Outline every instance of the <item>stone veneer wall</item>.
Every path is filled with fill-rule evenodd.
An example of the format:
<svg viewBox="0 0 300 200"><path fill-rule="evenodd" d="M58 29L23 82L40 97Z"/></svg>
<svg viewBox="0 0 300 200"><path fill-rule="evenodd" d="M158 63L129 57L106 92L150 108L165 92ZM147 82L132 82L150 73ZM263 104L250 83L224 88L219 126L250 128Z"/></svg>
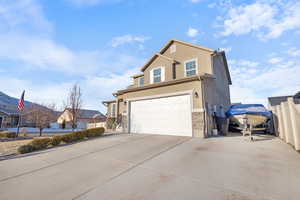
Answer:
<svg viewBox="0 0 300 200"><path fill-rule="evenodd" d="M204 129L204 112L192 112L192 121L193 135L194 137L198 137L205 138Z"/></svg>
<svg viewBox="0 0 300 200"><path fill-rule="evenodd" d="M128 131L128 126L127 128L128 124L128 119L127 115L124 115L123 113L122 118L122 123L121 121L122 125L122 131L125 133L129 132Z"/></svg>

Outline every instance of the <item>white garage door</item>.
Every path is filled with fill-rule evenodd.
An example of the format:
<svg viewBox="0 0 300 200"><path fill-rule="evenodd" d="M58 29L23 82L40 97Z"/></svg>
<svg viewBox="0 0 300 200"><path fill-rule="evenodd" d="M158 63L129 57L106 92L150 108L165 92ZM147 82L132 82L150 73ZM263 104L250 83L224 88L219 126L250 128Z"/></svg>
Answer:
<svg viewBox="0 0 300 200"><path fill-rule="evenodd" d="M130 133L139 133L156 134L169 135L192 136L191 108L190 95L183 95L181 96L176 96L144 100L134 101L130 102Z"/></svg>

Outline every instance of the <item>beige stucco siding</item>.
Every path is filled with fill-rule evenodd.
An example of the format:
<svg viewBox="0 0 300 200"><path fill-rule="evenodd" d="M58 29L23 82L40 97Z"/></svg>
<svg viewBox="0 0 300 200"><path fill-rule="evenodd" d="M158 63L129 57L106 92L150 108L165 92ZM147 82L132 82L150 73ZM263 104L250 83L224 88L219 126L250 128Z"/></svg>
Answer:
<svg viewBox="0 0 300 200"><path fill-rule="evenodd" d="M198 73L207 73L211 74L212 73L211 60L211 52L204 50L192 47L176 42L175 42L171 45L176 45L176 51L173 53L170 52L170 48L167 49L163 54L163 55L174 59L180 63L176 65L176 71L177 79L182 78L185 76L184 71L184 62L192 59L196 58L198 62Z"/></svg>
<svg viewBox="0 0 300 200"><path fill-rule="evenodd" d="M133 92L129 92L119 96L118 99L124 99L122 100L124 101L119 103L119 113L123 113L127 112L127 109L125 103L128 99L143 98L152 96L156 96L169 94L181 92L186 91L193 91L198 93L198 97L195 97L195 95L193 95L193 109L199 109L203 108L202 105L201 86L200 81L190 81L192 82L187 82L178 84L160 87L142 90Z"/></svg>
<svg viewBox="0 0 300 200"><path fill-rule="evenodd" d="M152 65L148 66L144 73L144 77L145 85L148 84L150 84L150 71L155 68L160 67L164 67L165 69L165 81L169 81L172 80L172 63L171 61L159 56L150 64Z"/></svg>
<svg viewBox="0 0 300 200"><path fill-rule="evenodd" d="M112 103L108 103L107 108L107 117L115 117L117 116L112 116L112 108L113 104L116 104L116 102L110 102ZM117 112L117 105L115 108L115 112Z"/></svg>
<svg viewBox="0 0 300 200"><path fill-rule="evenodd" d="M193 47L187 46L177 42L173 42L176 46L176 50L174 53L170 53L170 48L165 51L162 55L167 57L173 59L178 62L176 65L176 79L180 79L185 77L185 73L184 64L185 62L193 59L197 59L198 69L198 74L207 73L212 74L213 70L211 66L212 62L211 61L211 52ZM151 64L144 70L145 85L150 84L150 71L155 68L160 67L165 67L165 81L169 81L173 80L173 73L172 64L173 64L172 60L166 58L161 56L157 56ZM134 82L135 86L138 86L138 78L134 78Z"/></svg>

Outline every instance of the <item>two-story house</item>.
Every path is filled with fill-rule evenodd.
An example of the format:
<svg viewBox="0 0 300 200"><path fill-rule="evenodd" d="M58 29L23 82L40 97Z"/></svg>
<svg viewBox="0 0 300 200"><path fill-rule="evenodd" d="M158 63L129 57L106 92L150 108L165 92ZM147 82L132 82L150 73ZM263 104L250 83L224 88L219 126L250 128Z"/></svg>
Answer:
<svg viewBox="0 0 300 200"><path fill-rule="evenodd" d="M157 53L151 57L141 69L141 73L133 76L133 84L126 89L120 90L113 94L116 98L115 100L102 102L108 107L107 117L118 117L122 119L120 124L125 132L134 133L160 134L171 135L206 137L210 135L212 131L216 126L216 116L223 117L226 110L231 105L229 87L231 80L224 51L218 51L178 40L172 39Z"/></svg>

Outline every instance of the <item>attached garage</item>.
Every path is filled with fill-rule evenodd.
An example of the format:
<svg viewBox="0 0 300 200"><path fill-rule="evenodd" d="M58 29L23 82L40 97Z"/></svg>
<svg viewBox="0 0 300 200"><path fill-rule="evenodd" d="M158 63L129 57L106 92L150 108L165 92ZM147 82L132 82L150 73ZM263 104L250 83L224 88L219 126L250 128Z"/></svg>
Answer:
<svg viewBox="0 0 300 200"><path fill-rule="evenodd" d="M136 133L159 134L167 135L188 136L193 136L192 127L192 112L191 95L189 94L187 95L173 96L158 98L147 99L130 101L129 106L130 117L129 120L129 129L130 133Z"/></svg>

